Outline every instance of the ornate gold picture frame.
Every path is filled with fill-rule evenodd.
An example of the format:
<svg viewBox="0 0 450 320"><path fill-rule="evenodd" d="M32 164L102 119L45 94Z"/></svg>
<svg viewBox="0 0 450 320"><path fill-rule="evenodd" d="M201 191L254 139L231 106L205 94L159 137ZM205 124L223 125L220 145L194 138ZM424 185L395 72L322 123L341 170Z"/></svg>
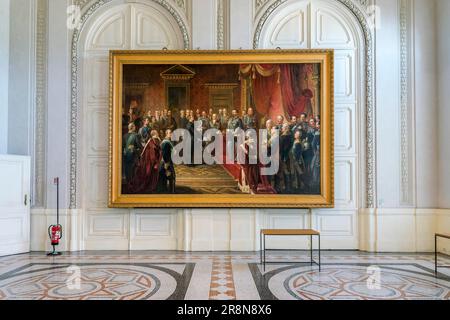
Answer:
<svg viewBox="0 0 450 320"><path fill-rule="evenodd" d="M182 51L110 51L110 138L109 207L246 207L293 208L334 207L334 202L333 65L333 50ZM180 157L192 152L192 162L177 163L168 156L175 154L178 142L195 140L194 129L201 132L199 143L193 147L180 152ZM204 159L194 163L194 152L204 153L207 146L218 141L219 137L225 141L223 149L213 149L212 154L217 162L210 164ZM274 159L264 164L259 157L263 148ZM276 162L277 172L265 175L263 170ZM242 151L243 158L228 154L228 150ZM256 162L250 161L253 148L258 156ZM210 130L219 134L212 139L206 136ZM182 138L175 141L175 131L180 131ZM236 137L241 128L245 133L242 139ZM258 134L254 140L249 133L253 129ZM200 151L195 146L201 146Z"/></svg>

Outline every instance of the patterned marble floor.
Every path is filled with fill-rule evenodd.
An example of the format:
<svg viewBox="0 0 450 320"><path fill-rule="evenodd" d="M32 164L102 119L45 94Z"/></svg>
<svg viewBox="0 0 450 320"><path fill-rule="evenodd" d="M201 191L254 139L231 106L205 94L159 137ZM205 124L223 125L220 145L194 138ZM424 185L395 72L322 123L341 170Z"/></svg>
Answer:
<svg viewBox="0 0 450 320"><path fill-rule="evenodd" d="M301 261L309 261L308 252L273 252L268 255L268 264L265 270L259 265L259 253L208 253L148 252L85 252L68 254L58 257L48 257L41 253L33 253L0 258L0 300L51 300L55 299L86 300L174 299L179 300L268 300L281 299L285 300L372 299L390 299L450 300L450 269L439 269L438 277L434 277L434 256L430 254L371 254L359 252L322 252L322 270ZM439 256L439 264L450 265L450 257Z"/></svg>

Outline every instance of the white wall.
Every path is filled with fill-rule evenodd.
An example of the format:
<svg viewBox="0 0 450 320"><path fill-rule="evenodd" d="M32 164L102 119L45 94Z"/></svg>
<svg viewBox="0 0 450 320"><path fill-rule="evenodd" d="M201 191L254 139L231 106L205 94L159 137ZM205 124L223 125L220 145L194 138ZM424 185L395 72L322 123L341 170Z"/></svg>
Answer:
<svg viewBox="0 0 450 320"><path fill-rule="evenodd" d="M427 0L414 0L415 6L414 10L415 16L415 25L414 29L415 39L415 71L416 85L414 89L416 104L416 160L417 166L416 170L417 192L417 206L420 208L436 208L438 205L438 156L439 152L438 141L437 85L436 78L437 71L436 56L436 46L437 46L435 29L436 17L435 2Z"/></svg>
<svg viewBox="0 0 450 320"><path fill-rule="evenodd" d="M448 224L448 211L435 211L439 203L448 208L450 178L440 180L442 192L439 197L438 158L445 170L448 148L445 138L450 131L442 119L438 138L438 118L444 119L449 109L441 102L438 110L436 72L435 31L436 11L442 10L442 24L449 29L443 9L448 8L448 0L442 0L439 9L434 8L435 0L412 0L413 19L408 26L414 41L408 42L414 55L408 73L418 81L412 83L410 94L415 102L415 108L409 109L416 122L408 133L415 136L415 165L407 169L409 187L414 188L417 195L407 207L401 204L401 97L400 0L377 0L381 15L380 27L376 32L376 88L377 208L366 210L363 203L364 163L361 159L364 154L364 105L359 97L340 101L342 110L351 110L350 116L337 119L345 132L339 131L339 138L344 137L338 156L339 171L336 178L338 202L335 210L313 210L312 216L307 210L200 209L176 210L131 210L125 209L111 210L106 208L107 178L107 132L106 122L107 116L107 71L106 54L109 47L104 43L89 43L87 48L80 47L80 64L78 157L80 162L78 177L79 205L76 210L68 210L70 146L70 82L71 34L66 27L66 11L67 1L49 0L48 74L47 153L46 184L47 206L33 211L33 250L42 250L46 243L45 227L54 215L55 188L51 183L53 176L61 177L61 202L64 226L66 230L63 248L74 250L83 249L169 249L192 250L254 250L258 248L258 230L262 227L313 227L322 230L324 247L334 249L358 249L380 251L427 251L432 249L432 237L435 230L446 231ZM187 10L176 5L175 1L168 0L187 23L192 48L216 49L218 40L218 0L193 0ZM256 23L271 2L260 8L254 0L230 0L230 28L222 31L228 34L231 48L252 48ZM136 44L135 33L121 38L110 33L105 42L115 40L118 48L154 48L151 39L144 44ZM352 90L362 90L360 60L356 55L349 72L354 74ZM281 40L293 47L298 40L296 27L289 23L285 29ZM91 22L105 13L111 12L125 1L114 1L102 9ZM268 28L276 29L283 17L279 15ZM290 239L282 243L277 240L275 244L294 247L295 243ZM91 33L96 31L87 24L82 41ZM448 40L441 45L441 52L448 52ZM337 5L338 0L324 0L324 4ZM305 37L304 45L313 43L312 38ZM125 31L132 22L125 20ZM445 61L447 57L441 53L440 58ZM149 4L153 1L136 1ZM340 46L343 51L351 48ZM439 36L445 38L446 31Z"/></svg>
<svg viewBox="0 0 450 320"><path fill-rule="evenodd" d="M49 8L48 16L49 20L48 27L48 76L47 119L46 141L47 149L46 185L47 191L45 192L47 196L46 208L55 208L56 204L56 190L53 184L53 177L60 177L61 190L60 195L60 205L63 209L68 207L68 183L69 161L70 107L70 56L69 31L66 24L67 17L66 10L68 1L54 0L49 0L48 8Z"/></svg>
<svg viewBox="0 0 450 320"><path fill-rule="evenodd" d="M437 23L436 27L437 41L437 57L436 61L438 66L437 70L438 84L438 114L439 120L438 124L439 130L439 164L438 168L439 172L439 208L450 208L450 166L449 162L450 158L450 105L448 92L450 87L450 66L449 62L450 42L450 1L446 0L438 0L436 8L437 15L436 19Z"/></svg>
<svg viewBox="0 0 450 320"><path fill-rule="evenodd" d="M8 154L25 155L30 154L31 142L29 141L31 136L31 113L34 102L33 85L34 49L34 1L22 0L15 0L10 2L10 46L9 69L9 96L8 127Z"/></svg>
<svg viewBox="0 0 450 320"><path fill-rule="evenodd" d="M399 85L400 66L399 31L399 7L397 1L387 0L380 0L376 2L380 9L380 19L376 34L376 85L377 147L377 207L382 208L394 208L399 206L400 176L399 178L400 166L400 128L399 124L400 120Z"/></svg>
<svg viewBox="0 0 450 320"><path fill-rule="evenodd" d="M193 0L192 15L192 48L195 50L199 48L203 50L207 50L209 49L213 50L217 48L217 32L216 34L217 26L217 0Z"/></svg>
<svg viewBox="0 0 450 320"><path fill-rule="evenodd" d="M247 18L253 16L253 5L252 1L230 0L230 12L233 12L230 16L230 49L252 49L253 33L253 23L252 19Z"/></svg>
<svg viewBox="0 0 450 320"><path fill-rule="evenodd" d="M9 73L7 72L9 69L9 53L10 31L10 0L0 1L0 154L7 154L8 134L8 109Z"/></svg>

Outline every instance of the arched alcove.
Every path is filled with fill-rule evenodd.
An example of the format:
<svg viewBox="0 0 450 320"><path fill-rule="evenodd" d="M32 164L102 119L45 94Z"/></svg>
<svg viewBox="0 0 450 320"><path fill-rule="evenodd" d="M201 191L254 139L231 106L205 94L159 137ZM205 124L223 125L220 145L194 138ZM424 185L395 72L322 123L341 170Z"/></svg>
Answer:
<svg viewBox="0 0 450 320"><path fill-rule="evenodd" d="M370 62L367 52L371 50L365 31L357 17L357 7L350 8L341 0L270 1L257 18L257 23L255 27L254 46L261 49L275 48L290 49L321 49L330 48L335 50L334 73L335 94L334 102L335 166L335 198L336 208L331 210L313 210L312 218L308 224L320 230L325 237L328 247L358 248L358 209L371 205L373 194L366 197L367 169L372 170L372 162L368 169L367 144L367 135L368 121L373 118L367 116L372 110L372 101L368 104L367 97L371 95L371 79L367 78L367 67ZM292 212L293 221L300 214ZM265 214L271 218L272 214L269 209ZM305 215L301 221L309 220ZM370 154L370 161L374 160Z"/></svg>
<svg viewBox="0 0 450 320"><path fill-rule="evenodd" d="M257 234L260 228L282 227L319 228L324 235L324 247L348 249L358 248L358 209L373 204L365 204L365 190L360 187L366 183L366 154L371 155L367 148L372 137L366 137L366 124L372 121L368 96L372 95L369 70L371 43L353 11L343 4L346 0L294 1L277 1L275 7L268 3L268 8L256 21L255 38L256 48L336 48L335 66L337 79L336 94L336 210L315 210L311 217L306 210L231 210L220 213L206 210L146 210L110 209L106 208L108 185L108 108L109 86L107 53L109 49L161 49L163 45L171 49L190 48L184 30L180 25L180 21L160 4L161 0L128 2L112 0L97 7L85 21L80 33L74 35L72 81L72 118L71 173L71 208L79 208L77 233L74 237L80 241L79 249L173 249L196 250L254 250L258 248ZM284 243L282 247L291 247L292 243ZM367 194L373 194L373 190L369 190Z"/></svg>
<svg viewBox="0 0 450 320"><path fill-rule="evenodd" d="M70 208L75 209L79 207L81 202L79 198L80 182L79 170L81 162L79 158L83 150L79 148L82 144L80 135L81 127L85 122L80 121L84 100L84 78L90 71L92 76L101 75L102 79L98 81L92 80L90 84L101 86L92 90L101 96L90 98L106 99L109 81L105 76L105 64L109 50L143 49L161 49L165 47L169 49L188 49L190 45L190 36L188 31L186 17L182 17L178 11L166 0L138 0L131 2L120 0L98 0L87 4L83 7L79 26L73 32L72 41L71 90L70 175ZM93 68L86 68L85 62L90 58L95 60ZM99 71L95 75L91 72Z"/></svg>
<svg viewBox="0 0 450 320"><path fill-rule="evenodd" d="M76 187L72 192L71 205L79 209L78 224L79 248L96 249L102 246L114 249L129 249L130 229L130 209L107 209L109 152L109 50L160 50L164 48L179 50L187 48L190 42L186 40L183 28L173 13L156 1L141 1L133 2L111 1L98 7L93 14L89 9L90 16L83 21L83 25L74 45L77 67L71 71L77 89L72 98L72 109L76 108L72 115L73 126L72 135L73 142L71 149L76 152L74 183ZM166 229L172 230L172 214L162 214L153 220L156 235L162 235ZM161 237L162 248L171 249L175 248L167 237ZM145 222L137 220L137 229L142 230L146 228Z"/></svg>

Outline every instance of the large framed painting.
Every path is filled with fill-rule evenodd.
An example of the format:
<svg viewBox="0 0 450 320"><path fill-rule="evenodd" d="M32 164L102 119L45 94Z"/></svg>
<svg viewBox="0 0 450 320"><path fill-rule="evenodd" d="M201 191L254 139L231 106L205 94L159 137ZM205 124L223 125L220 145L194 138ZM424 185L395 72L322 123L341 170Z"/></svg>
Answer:
<svg viewBox="0 0 450 320"><path fill-rule="evenodd" d="M282 207L289 208L332 207L334 203L333 170L333 50L207 51L164 51L111 51L110 56L111 95L110 116L110 207Z"/></svg>

